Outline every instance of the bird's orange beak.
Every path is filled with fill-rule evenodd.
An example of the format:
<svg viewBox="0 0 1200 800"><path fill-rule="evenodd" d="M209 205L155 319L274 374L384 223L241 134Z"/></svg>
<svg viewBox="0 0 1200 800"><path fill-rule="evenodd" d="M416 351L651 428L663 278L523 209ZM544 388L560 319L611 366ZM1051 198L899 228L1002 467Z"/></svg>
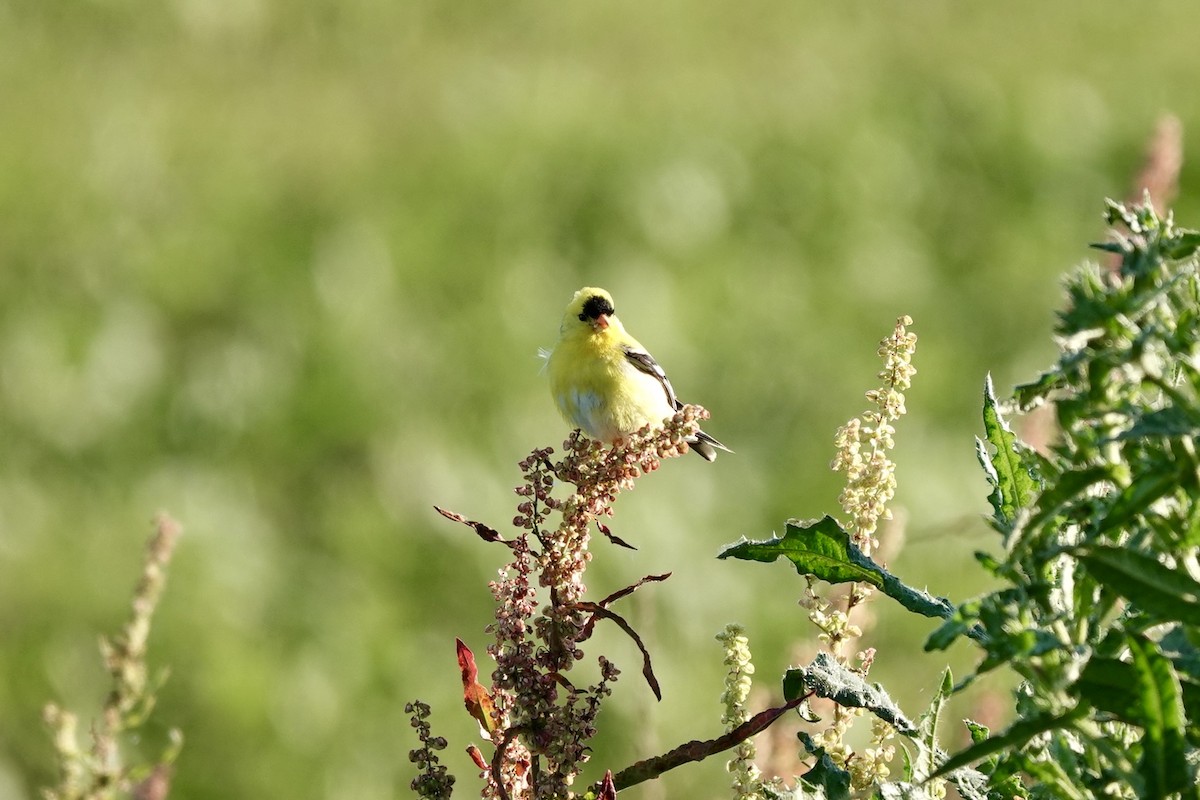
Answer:
<svg viewBox="0 0 1200 800"><path fill-rule="evenodd" d="M594 326L596 330L601 331L607 329L610 323L607 315L601 314L596 319Z"/></svg>

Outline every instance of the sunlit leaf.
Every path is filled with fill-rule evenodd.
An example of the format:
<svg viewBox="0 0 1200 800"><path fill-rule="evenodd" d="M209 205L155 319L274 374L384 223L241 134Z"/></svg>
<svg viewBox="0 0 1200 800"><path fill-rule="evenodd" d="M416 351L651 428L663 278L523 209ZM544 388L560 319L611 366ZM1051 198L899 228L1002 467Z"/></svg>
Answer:
<svg viewBox="0 0 1200 800"><path fill-rule="evenodd" d="M861 675L840 664L828 653L820 652L808 667L803 669L803 682L806 689L815 692L818 696L832 700L845 707L862 708L871 712L894 727L901 733L909 734L916 733L917 727L906 718L892 699L878 684L868 684Z"/></svg>
<svg viewBox="0 0 1200 800"><path fill-rule="evenodd" d="M1029 504L1038 489L1038 482L1034 479L1035 463L1028 455L1000 414L990 374L985 378L983 416L986 441L977 439L977 456L993 489L988 499L993 509L995 522L1001 530L1008 530L1015 522L1019 510ZM988 443L995 453L988 453Z"/></svg>
<svg viewBox="0 0 1200 800"><path fill-rule="evenodd" d="M477 681L478 671L473 653L461 639L456 639L457 658L460 668L464 693L464 703L468 711L489 735L496 729L495 707L492 699L484 686Z"/></svg>
<svg viewBox="0 0 1200 800"><path fill-rule="evenodd" d="M1184 729L1186 720L1179 680L1171 664L1150 640L1131 636L1129 650L1137 681L1131 688L1138 701L1139 723L1144 732L1141 742L1143 755L1139 768L1143 780L1145 796L1161 798L1190 786L1195 793L1195 780L1188 762L1188 747Z"/></svg>
<svg viewBox="0 0 1200 800"><path fill-rule="evenodd" d="M791 561L799 574L812 576L831 583L860 582L871 584L909 610L927 617L944 618L954 614L954 606L947 599L934 597L923 591L911 588L863 554L832 517L827 516L813 523L788 522L784 536L762 541L744 540L727 547L717 556L722 559L731 558L769 563L783 557Z"/></svg>

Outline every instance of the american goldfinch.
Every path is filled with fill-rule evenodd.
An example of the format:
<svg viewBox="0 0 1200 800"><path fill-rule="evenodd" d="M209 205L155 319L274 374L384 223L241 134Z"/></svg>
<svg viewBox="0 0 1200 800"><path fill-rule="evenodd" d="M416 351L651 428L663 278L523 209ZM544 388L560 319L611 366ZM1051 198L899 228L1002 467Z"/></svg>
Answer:
<svg viewBox="0 0 1200 800"><path fill-rule="evenodd" d="M551 393L559 410L568 423L580 429L590 438L613 444L647 425L661 426L682 407L664 371L639 342L629 335L616 315L611 295L603 289L589 287L577 291L563 315L559 340L547 359ZM712 437L700 430L695 437L687 440L688 445L708 461L715 461L717 449L731 451Z"/></svg>

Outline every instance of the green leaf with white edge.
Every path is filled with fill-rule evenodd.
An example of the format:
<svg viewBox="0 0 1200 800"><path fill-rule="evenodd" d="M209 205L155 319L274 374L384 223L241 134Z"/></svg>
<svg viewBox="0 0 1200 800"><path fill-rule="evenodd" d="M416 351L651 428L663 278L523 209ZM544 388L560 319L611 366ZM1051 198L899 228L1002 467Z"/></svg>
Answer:
<svg viewBox="0 0 1200 800"><path fill-rule="evenodd" d="M912 762L912 757L907 746L898 748L902 763L902 767L900 775L902 781L907 782L913 780L914 770L914 766Z"/></svg>
<svg viewBox="0 0 1200 800"><path fill-rule="evenodd" d="M1188 762L1189 749L1185 732L1186 720L1179 679L1170 661L1161 654L1153 641L1140 637L1131 637L1129 650L1136 677L1133 688L1139 701L1140 724L1144 732L1141 742L1143 754L1139 769L1144 782L1143 794L1149 797L1162 797L1191 788L1190 798L1196 796L1195 778Z"/></svg>
<svg viewBox="0 0 1200 800"><path fill-rule="evenodd" d="M987 726L969 719L964 719L963 722L968 732L972 744L977 744L987 739L990 734L990 728Z"/></svg>
<svg viewBox="0 0 1200 800"><path fill-rule="evenodd" d="M1090 707L1082 705L1065 714L1057 715L1044 715L1023 719L1001 733L974 744L961 751L943 763L930 778L936 778L1001 751L1018 750L1035 737L1048 731L1068 727L1087 716Z"/></svg>
<svg viewBox="0 0 1200 800"><path fill-rule="evenodd" d="M958 795L965 800L990 800L987 778L980 773L970 770L961 770L948 777L958 791ZM914 800L935 797L925 785L908 781L898 781L879 785L876 789L877 794L871 796L880 800Z"/></svg>
<svg viewBox="0 0 1200 800"><path fill-rule="evenodd" d="M936 736L941 714L948 698L955 689L951 670L947 667L943 673L941 684L931 699L928 709L919 719L917 737L919 741L919 762L916 766L916 776L921 778L932 773L937 767L937 760L942 754L938 745Z"/></svg>
<svg viewBox="0 0 1200 800"><path fill-rule="evenodd" d="M1030 503L1038 490L1038 483L1033 476L1036 462L1023 452L1023 448L1001 415L990 374L985 378L983 416L986 443L977 439L977 456L993 490L988 497L994 513L994 520L1000 530L1009 531L1017 519L1018 512ZM987 443L994 448L994 455L987 452Z"/></svg>
<svg viewBox="0 0 1200 800"><path fill-rule="evenodd" d="M943 672L942 679L938 689L933 695L928 708L922 715L918 724L919 734L931 752L936 752L936 733L940 720L940 716L946 702L954 690L954 684L952 672L948 667Z"/></svg>
<svg viewBox="0 0 1200 800"><path fill-rule="evenodd" d="M993 796L990 791L990 782L984 774L976 770L961 768L947 776L964 800L992 800Z"/></svg>
<svg viewBox="0 0 1200 800"><path fill-rule="evenodd" d="M894 727L900 734L911 735L917 733L917 727L905 717L893 700L878 684L868 684L861 675L838 663L830 654L823 652L818 654L811 664L804 670L804 683L806 690L815 692L819 696L833 701L844 707L862 708L871 712Z"/></svg>
<svg viewBox="0 0 1200 800"><path fill-rule="evenodd" d="M1136 551L1118 547L1097 545L1077 549L1073 552L1090 574L1108 589L1127 599L1140 609L1160 617L1162 621L1174 621L1200 626L1200 584L1181 569L1171 568L1152 557Z"/></svg>
<svg viewBox="0 0 1200 800"><path fill-rule="evenodd" d="M744 540L728 546L717 557L723 559L731 558L768 563L783 557L791 561L799 574L815 577L830 583L861 582L874 586L909 610L927 617L946 618L954 614L954 606L947 600L910 587L866 556L851 540L849 534L831 517L827 515L816 522L804 523L794 520L787 522L784 536L762 541Z"/></svg>

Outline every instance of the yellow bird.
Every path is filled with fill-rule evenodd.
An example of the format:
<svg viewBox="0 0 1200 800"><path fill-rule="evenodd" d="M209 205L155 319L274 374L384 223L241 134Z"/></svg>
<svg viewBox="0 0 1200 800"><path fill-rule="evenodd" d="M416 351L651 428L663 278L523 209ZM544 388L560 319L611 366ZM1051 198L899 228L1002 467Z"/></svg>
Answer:
<svg viewBox="0 0 1200 800"><path fill-rule="evenodd" d="M647 425L660 427L682 407L664 371L640 343L627 333L616 315L611 295L603 289L587 287L576 292L562 319L559 340L547 359L551 393L559 410L568 423L580 429L589 437L610 444L617 442ZM686 442L707 461L715 461L717 449L732 452L709 434L700 431Z"/></svg>

